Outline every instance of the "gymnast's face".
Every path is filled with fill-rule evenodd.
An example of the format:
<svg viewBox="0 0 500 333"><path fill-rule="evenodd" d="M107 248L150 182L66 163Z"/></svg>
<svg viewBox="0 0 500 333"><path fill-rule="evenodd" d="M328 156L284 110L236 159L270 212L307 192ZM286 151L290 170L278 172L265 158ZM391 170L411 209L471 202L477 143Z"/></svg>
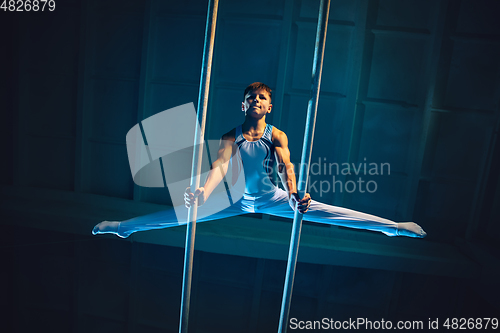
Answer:
<svg viewBox="0 0 500 333"><path fill-rule="evenodd" d="M268 113L270 113L272 108L271 99L267 91L263 89L256 89L258 90L253 90L247 93L245 99L242 103L242 110L247 115L257 118L261 118Z"/></svg>

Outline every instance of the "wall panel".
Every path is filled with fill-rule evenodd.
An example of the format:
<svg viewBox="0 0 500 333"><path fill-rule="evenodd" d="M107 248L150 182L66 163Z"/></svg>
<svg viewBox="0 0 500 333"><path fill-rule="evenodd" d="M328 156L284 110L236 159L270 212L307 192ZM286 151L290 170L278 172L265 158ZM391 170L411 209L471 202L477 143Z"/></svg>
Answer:
<svg viewBox="0 0 500 333"><path fill-rule="evenodd" d="M361 138L358 162L363 162L365 157L368 163L389 163L392 172L406 172L408 168L407 152L411 145L411 129L416 119L417 108L403 108L391 105L377 104L366 104Z"/></svg>
<svg viewBox="0 0 500 333"><path fill-rule="evenodd" d="M500 75L500 70L498 65L500 57L500 43L487 43L478 41L455 39L453 48L447 87L444 101L445 107L464 108L475 110L498 110L499 103L497 93L499 86L498 78Z"/></svg>
<svg viewBox="0 0 500 333"><path fill-rule="evenodd" d="M369 98L393 100L394 101L401 101L412 104L419 104L423 87L421 86L423 69L427 65L424 60L429 52L428 43L425 36L418 36L414 38L410 35L406 34L392 33L375 33L375 37L373 51L373 57L371 61L371 69L367 97Z"/></svg>
<svg viewBox="0 0 500 333"><path fill-rule="evenodd" d="M218 84L223 83L237 84L242 87L242 92L249 83L257 81L264 82L273 88L276 84L276 76L279 58L278 55L280 40L280 23L276 21L262 20L238 20L236 21L226 17L221 17L218 27L221 39L218 40L217 51L224 50L217 55L218 59L217 65L214 69L217 76L215 80Z"/></svg>
<svg viewBox="0 0 500 333"><path fill-rule="evenodd" d="M191 16L157 16L155 19L152 40L152 49L150 69L151 73L151 79L156 81L198 84L200 79L203 50L204 35L205 29L205 17L189 15Z"/></svg>
<svg viewBox="0 0 500 333"><path fill-rule="evenodd" d="M112 11L110 12L96 12L92 17L92 26L93 30L92 49L93 58L92 69L92 75L117 77L138 78L140 66L140 62L142 33L142 18L141 13L129 12Z"/></svg>
<svg viewBox="0 0 500 333"><path fill-rule="evenodd" d="M92 183L90 186L92 193L118 197L131 198L133 189L133 182L127 156L126 148L125 144L119 143L117 144L100 141L89 141L90 158L95 162L90 167L89 173L92 179Z"/></svg>
<svg viewBox="0 0 500 333"><path fill-rule="evenodd" d="M356 1L344 0L337 0L335 1L331 1L330 6L329 21L355 22L357 6L360 3ZM313 20L317 22L320 2L319 0L304 0L302 1L298 1L298 6L300 9L298 15L300 19L308 19Z"/></svg>
<svg viewBox="0 0 500 333"><path fill-rule="evenodd" d="M325 49L325 54L321 90L324 93L335 93L345 97L348 87L347 83L350 60L352 58L351 45L353 37L353 30L351 26L342 26L329 24L328 33ZM314 51L314 44L316 33L316 23L299 21L297 23L297 38L295 46L295 59L293 71L293 83L292 88L308 91L311 87L311 79Z"/></svg>
<svg viewBox="0 0 500 333"><path fill-rule="evenodd" d="M403 1L393 0L380 0L378 8L376 23L377 26L381 26L397 28L415 29L420 30L430 30L432 24L432 16L433 12L436 8L437 2L430 0L407 0Z"/></svg>

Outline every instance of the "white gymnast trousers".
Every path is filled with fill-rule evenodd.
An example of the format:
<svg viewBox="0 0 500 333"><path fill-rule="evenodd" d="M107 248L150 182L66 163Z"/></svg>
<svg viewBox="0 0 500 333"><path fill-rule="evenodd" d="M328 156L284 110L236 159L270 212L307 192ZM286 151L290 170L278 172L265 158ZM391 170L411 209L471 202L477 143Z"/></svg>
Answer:
<svg viewBox="0 0 500 333"><path fill-rule="evenodd" d="M198 207L197 222L203 222L231 217L248 213L261 213L293 219L294 212L290 205L287 192L273 184L267 170L271 170L275 163L274 156L274 147L272 143L272 125L267 125L264 135L259 140L249 142L243 137L240 126L236 128L236 138L235 143L238 147L238 153L243 166L245 179L244 192L239 200L229 205L227 192L212 193L204 205ZM313 222L381 232L389 236L405 236L422 238L426 235L422 228L413 222L399 223L372 215L311 200L310 208L303 216L303 220ZM156 229L168 228L187 224L188 209L183 206L118 222L103 221L94 227L93 234L112 233L124 238L135 232ZM263 177L267 178L268 182L262 181Z"/></svg>

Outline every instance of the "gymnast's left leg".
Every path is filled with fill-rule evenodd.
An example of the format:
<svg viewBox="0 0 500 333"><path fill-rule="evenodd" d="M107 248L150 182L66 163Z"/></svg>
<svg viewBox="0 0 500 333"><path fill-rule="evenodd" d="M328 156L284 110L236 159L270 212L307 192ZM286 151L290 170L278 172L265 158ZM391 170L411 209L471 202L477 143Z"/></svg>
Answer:
<svg viewBox="0 0 500 333"><path fill-rule="evenodd" d="M330 224L340 226L381 232L389 236L405 236L409 237L422 238L426 236L425 231L417 224L413 222L405 222L399 223L372 215L340 207L329 205L312 200L309 210L304 214L303 219L307 221ZM256 212L289 218L293 219L294 212L289 204L287 193L279 188L273 197L258 205Z"/></svg>

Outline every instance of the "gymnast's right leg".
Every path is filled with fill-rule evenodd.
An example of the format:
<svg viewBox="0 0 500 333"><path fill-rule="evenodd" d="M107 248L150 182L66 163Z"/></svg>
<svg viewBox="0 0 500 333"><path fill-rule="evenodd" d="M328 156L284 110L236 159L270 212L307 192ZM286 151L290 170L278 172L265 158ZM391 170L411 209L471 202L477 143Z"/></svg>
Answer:
<svg viewBox="0 0 500 333"><path fill-rule="evenodd" d="M133 218L125 221L104 221L98 224L93 228L92 233L93 235L102 234L114 234L122 238L127 238L130 234L139 231L172 227L184 224L178 221L178 219L173 208L167 210Z"/></svg>
<svg viewBox="0 0 500 333"><path fill-rule="evenodd" d="M188 213L188 209L182 206L142 216L119 222L117 221L104 221L96 225L91 232L95 235L108 233L114 234L124 239L134 232L173 227L187 224ZM237 202L232 205L228 206L226 198L226 204L222 201L211 200L216 198L211 198L203 205L198 207L197 222L203 222L213 220L221 219L233 216L245 214L245 212L241 207L241 203Z"/></svg>

